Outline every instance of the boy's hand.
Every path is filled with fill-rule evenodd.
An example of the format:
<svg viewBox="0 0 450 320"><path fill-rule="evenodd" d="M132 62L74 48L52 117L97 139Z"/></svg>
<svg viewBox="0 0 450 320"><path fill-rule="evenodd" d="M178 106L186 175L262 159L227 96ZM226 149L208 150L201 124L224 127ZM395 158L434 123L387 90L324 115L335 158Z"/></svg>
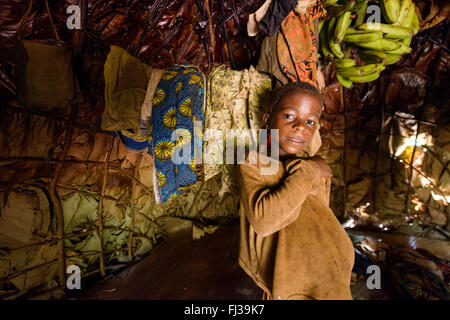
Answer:
<svg viewBox="0 0 450 320"><path fill-rule="evenodd" d="M309 161L313 161L318 168L320 173L322 177L326 178L330 178L333 176L329 166L328 165L325 160L317 156L310 159L312 160Z"/></svg>
<svg viewBox="0 0 450 320"><path fill-rule="evenodd" d="M307 160L298 158L294 158L286 161L285 167L286 171L290 174L297 170L303 161L307 161L313 165L318 170L321 177L329 178L333 177L330 169L327 163L320 157L318 155Z"/></svg>

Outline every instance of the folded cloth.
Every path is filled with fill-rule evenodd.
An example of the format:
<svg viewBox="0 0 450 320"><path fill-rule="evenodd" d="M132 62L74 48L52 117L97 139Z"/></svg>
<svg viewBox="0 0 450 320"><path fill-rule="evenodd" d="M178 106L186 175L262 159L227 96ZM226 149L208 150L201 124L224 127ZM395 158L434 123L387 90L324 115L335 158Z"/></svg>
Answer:
<svg viewBox="0 0 450 320"><path fill-rule="evenodd" d="M295 82L300 81L307 82L317 87L317 63L318 43L316 33L315 21L325 15L326 11L320 2L316 5L308 8L305 14L299 13L295 11L291 11L281 25L280 31L277 37L277 55L281 70L291 81Z"/></svg>
<svg viewBox="0 0 450 320"><path fill-rule="evenodd" d="M139 121L141 114L141 109L146 93L147 87L153 68L143 63L138 59L132 56L122 48L112 45L104 66L105 88L105 107L102 119L101 129L108 131L122 131L123 134L137 141L145 141L148 137L142 136L140 130Z"/></svg>
<svg viewBox="0 0 450 320"><path fill-rule="evenodd" d="M203 108L205 77L199 69L193 66L186 66L174 65L166 70L162 75L154 94L151 120L152 124L152 131L148 146L149 153L153 155L154 163L154 173L155 195L157 203L162 203L181 193L180 187L195 183L197 179L195 171L196 167L195 156L197 152L201 153L202 141L201 132L194 133L194 125L196 121L200 122L200 131L204 120ZM182 160L179 165L173 160L175 151Z"/></svg>

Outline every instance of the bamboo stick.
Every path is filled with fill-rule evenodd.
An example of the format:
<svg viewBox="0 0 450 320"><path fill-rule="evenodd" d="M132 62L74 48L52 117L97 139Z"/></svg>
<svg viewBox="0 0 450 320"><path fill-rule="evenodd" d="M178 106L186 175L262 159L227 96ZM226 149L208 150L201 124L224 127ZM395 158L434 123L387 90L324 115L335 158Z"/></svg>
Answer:
<svg viewBox="0 0 450 320"><path fill-rule="evenodd" d="M130 216L131 216L130 231L128 241L128 261L132 261L133 257L132 250L132 242L134 230L135 216L135 212L136 184L135 180L133 180L132 185L131 201L131 205ZM134 172L134 176L137 177L139 173L139 169L141 161L143 157L143 153L140 153L138 158Z"/></svg>
<svg viewBox="0 0 450 320"><path fill-rule="evenodd" d="M48 187L49 196L53 206L52 207L56 215L57 219L57 226L58 248L59 271L58 274L61 284L65 284L66 280L65 266L64 247L64 216L60 200L57 194L56 190L56 186L62 170L63 161L66 157L68 152L69 147L71 143L73 130L73 123L75 119L77 110L76 106L68 104L71 110L70 115L71 122L70 120L67 125L67 130L64 142L63 151L59 158L60 162L56 165L55 170L55 174L50 183Z"/></svg>
<svg viewBox="0 0 450 320"><path fill-rule="evenodd" d="M98 217L98 223L100 243L100 258L99 256L100 264L100 271L103 278L105 275L105 269L103 251L103 214L104 200L103 196L105 195L107 180L109 163L114 143L114 138L110 143L109 150L108 148L106 159L103 176L102 192L101 193L102 197L101 197L99 202Z"/></svg>

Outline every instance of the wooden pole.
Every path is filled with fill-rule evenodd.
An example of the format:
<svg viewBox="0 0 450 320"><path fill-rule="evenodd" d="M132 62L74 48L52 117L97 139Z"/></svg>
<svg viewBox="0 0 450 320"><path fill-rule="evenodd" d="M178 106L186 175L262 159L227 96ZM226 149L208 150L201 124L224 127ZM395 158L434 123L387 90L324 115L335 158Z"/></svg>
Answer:
<svg viewBox="0 0 450 320"><path fill-rule="evenodd" d="M112 139L107 153L104 169L103 175L103 179L101 197L99 202L98 217L98 223L100 243L100 255L99 253L100 272L102 277L106 276L105 269L104 261L103 244L103 237L104 233L103 218L104 203L104 199L106 188L108 172L109 164L113 146L114 146L115 139Z"/></svg>
<svg viewBox="0 0 450 320"><path fill-rule="evenodd" d="M132 183L131 205L131 209L130 214L131 218L130 227L130 231L128 241L128 262L131 262L133 258L132 249L132 241L134 232L135 216L135 211L136 189L136 183L134 179ZM138 158L134 172L134 176L137 178L138 177L140 164L143 157L143 153L140 153Z"/></svg>

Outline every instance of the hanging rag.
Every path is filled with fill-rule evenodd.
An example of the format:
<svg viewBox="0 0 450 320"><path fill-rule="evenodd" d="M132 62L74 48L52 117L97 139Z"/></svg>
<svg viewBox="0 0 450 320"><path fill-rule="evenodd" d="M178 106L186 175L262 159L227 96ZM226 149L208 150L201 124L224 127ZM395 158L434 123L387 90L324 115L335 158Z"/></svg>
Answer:
<svg viewBox="0 0 450 320"><path fill-rule="evenodd" d="M307 82L317 87L317 63L318 43L316 35L316 30L314 21L324 16L326 11L320 2L316 5L308 8L305 13L299 13L296 11L291 11L281 25L280 31L277 36L277 54L281 70L292 82L302 81Z"/></svg>
<svg viewBox="0 0 450 320"><path fill-rule="evenodd" d="M48 0L44 0L47 11L47 16L53 29L56 40L48 40L46 41L25 39L25 35L23 29L27 19L31 16L34 1L30 1L25 15L21 18L16 36L16 67L15 71L16 77L17 98L20 103L29 108L34 108L46 111L58 108L60 110L68 107L71 100L80 95L78 84L73 68L73 52L71 46L67 43L61 40L58 32L54 24L53 18L48 4Z"/></svg>
<svg viewBox="0 0 450 320"><path fill-rule="evenodd" d="M269 76L259 72L252 66L248 69L237 71L223 66L219 66L211 71L208 78L205 119L205 141L203 146L204 164L204 177L205 181L218 174L222 174L222 186L218 195L222 195L230 190L231 186L235 181L235 165L225 165L226 155L225 141L227 129L243 130L263 128L263 115L266 110L271 91L271 80Z"/></svg>
<svg viewBox="0 0 450 320"><path fill-rule="evenodd" d="M132 56L125 50L117 46L112 45L104 66L105 88L105 108L102 118L101 129L108 131L121 131L121 134L130 138L138 142L142 142L146 140L147 136L142 134L140 129L139 120L141 116L141 110L147 91L147 86L153 70L153 68L143 63L138 59Z"/></svg>
<svg viewBox="0 0 450 320"><path fill-rule="evenodd" d="M275 34L270 36L266 36L263 41L261 47L259 59L256 68L260 72L264 72L269 74L277 80L273 86L275 88L286 84L290 81L282 71L278 60L277 51L277 34Z"/></svg>
<svg viewBox="0 0 450 320"><path fill-rule="evenodd" d="M148 141L149 153L153 155L154 163L154 184L155 196L157 203L163 203L182 192L180 187L193 184L197 181L195 155L197 151L196 147L202 148L202 133L197 131L194 135L194 122L199 121L203 125L204 115L204 92L205 78L203 74L197 67L174 65L166 70L162 75L153 98L153 106L151 118L152 125L151 134ZM180 157L189 158L189 163L183 161L180 165L171 160L173 152L177 152ZM172 134L177 133L177 139L173 139ZM197 127L201 132L202 127Z"/></svg>

